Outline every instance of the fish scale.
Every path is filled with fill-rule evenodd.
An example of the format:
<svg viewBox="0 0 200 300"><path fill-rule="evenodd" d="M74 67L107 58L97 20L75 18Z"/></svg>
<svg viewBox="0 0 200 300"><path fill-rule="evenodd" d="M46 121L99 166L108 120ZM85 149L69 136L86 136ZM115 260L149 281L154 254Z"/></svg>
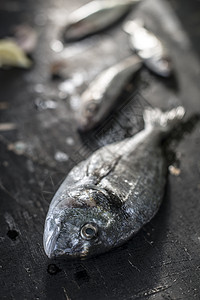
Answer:
<svg viewBox="0 0 200 300"><path fill-rule="evenodd" d="M184 110L181 106L168 112L164 113L157 109L149 109L144 112L144 116L145 128L134 136L123 141L105 146L94 152L90 157L73 168L60 187L54 197L50 205L45 224L44 239L44 247L46 254L50 257L85 258L102 253L122 244L129 239L141 229L143 225L150 221L158 210L163 198L167 176L167 165L165 156L162 147L163 141L177 125L181 120L184 114Z"/></svg>

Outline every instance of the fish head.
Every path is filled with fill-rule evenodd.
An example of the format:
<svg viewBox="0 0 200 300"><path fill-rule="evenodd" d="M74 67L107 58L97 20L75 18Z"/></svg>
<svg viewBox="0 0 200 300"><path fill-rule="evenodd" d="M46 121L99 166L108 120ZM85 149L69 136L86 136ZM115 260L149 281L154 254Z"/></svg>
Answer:
<svg viewBox="0 0 200 300"><path fill-rule="evenodd" d="M62 258L84 258L105 252L111 248L116 244L117 238L115 234L117 226L116 224L117 220L114 213L103 207L95 204L98 195L105 203L107 200L105 196L98 192L96 193L90 194L89 198L86 197L85 202L81 201L75 197L75 198L68 197L58 203L48 214L46 219L44 237L44 248L47 255L50 258L58 257ZM93 195L95 199L92 199Z"/></svg>
<svg viewBox="0 0 200 300"><path fill-rule="evenodd" d="M163 55L162 57L158 55L152 55L152 57L147 59L144 59L146 66L155 73L165 78L165 77L169 77L172 73L172 63L169 57Z"/></svg>
<svg viewBox="0 0 200 300"><path fill-rule="evenodd" d="M65 42L72 42L77 40L81 40L82 38L88 34L89 36L89 34L93 27L92 28L92 23L88 23L84 21L86 20L80 20L76 22L75 22L72 20L71 20L64 29L63 34L63 35Z"/></svg>
<svg viewBox="0 0 200 300"><path fill-rule="evenodd" d="M79 128L82 131L86 131L90 130L96 126L99 122L101 118L101 114L102 115L100 103L99 103L92 98L88 100L90 101L86 101L82 103L79 114L78 118Z"/></svg>

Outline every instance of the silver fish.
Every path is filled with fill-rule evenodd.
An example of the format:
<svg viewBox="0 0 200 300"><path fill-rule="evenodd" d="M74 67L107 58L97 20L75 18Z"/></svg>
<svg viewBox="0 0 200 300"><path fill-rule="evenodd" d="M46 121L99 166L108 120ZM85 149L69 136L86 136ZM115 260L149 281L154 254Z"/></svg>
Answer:
<svg viewBox="0 0 200 300"><path fill-rule="evenodd" d="M142 62L140 58L136 56L131 56L104 71L99 75L96 78L89 86L87 90L82 94L80 108L78 114L78 125L80 130L85 131L89 130L93 128L101 122L107 115L111 110L119 96L123 88L135 73L142 68Z"/></svg>
<svg viewBox="0 0 200 300"><path fill-rule="evenodd" d="M171 62L167 53L160 40L151 32L147 30L143 27L143 22L140 20L136 20L134 21L128 21L125 23L123 28L126 33L130 34L130 46L144 62L147 68L148 68L153 72L163 77L169 77L172 72L172 67Z"/></svg>
<svg viewBox="0 0 200 300"><path fill-rule="evenodd" d="M79 40L85 37L98 32L108 27L117 21L121 18L127 13L128 13L132 6L141 0L108 0L110 1L102 0L92 1L81 7L72 13L69 17L68 23L64 30L64 41L72 41Z"/></svg>
<svg viewBox="0 0 200 300"><path fill-rule="evenodd" d="M166 182L167 168L167 164L162 149L161 144L164 137L169 134L175 128L182 118L184 114L184 107L179 107L163 114L159 109L151 110L149 109L144 112L145 129L134 136L123 141L111 144L101 148L92 154L89 158L75 166L68 175L56 193L50 205L46 220L44 234L44 249L49 258L55 257L84 258L102 253L122 244L139 231L142 226L151 220L158 210L161 203Z"/></svg>

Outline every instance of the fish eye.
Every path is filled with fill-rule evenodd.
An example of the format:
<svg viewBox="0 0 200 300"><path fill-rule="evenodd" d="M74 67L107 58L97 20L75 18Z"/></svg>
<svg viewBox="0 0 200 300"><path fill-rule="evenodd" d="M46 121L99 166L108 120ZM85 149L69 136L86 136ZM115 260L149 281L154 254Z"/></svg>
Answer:
<svg viewBox="0 0 200 300"><path fill-rule="evenodd" d="M81 237L86 240L90 240L96 236L98 231L97 227L95 225L89 224L84 225L81 229Z"/></svg>
<svg viewBox="0 0 200 300"><path fill-rule="evenodd" d="M86 112L89 114L93 114L93 113L97 112L98 108L98 107L97 103L93 102L89 103L86 107Z"/></svg>

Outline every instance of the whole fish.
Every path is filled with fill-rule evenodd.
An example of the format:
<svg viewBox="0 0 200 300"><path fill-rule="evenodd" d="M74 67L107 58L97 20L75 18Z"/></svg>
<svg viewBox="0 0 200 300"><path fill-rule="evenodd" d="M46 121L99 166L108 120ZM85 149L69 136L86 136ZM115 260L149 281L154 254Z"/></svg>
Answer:
<svg viewBox="0 0 200 300"><path fill-rule="evenodd" d="M92 1L81 7L72 13L69 17L68 23L64 29L64 40L68 42L73 41L79 40L85 37L98 32L108 27L117 21L130 11L131 7L136 3L141 0L95 0L97 1Z"/></svg>
<svg viewBox="0 0 200 300"><path fill-rule="evenodd" d="M124 25L123 29L130 35L130 45L131 47L143 61L147 68L148 68L153 72L160 76L164 77L168 77L172 74L172 69L171 62L167 53L161 42L154 34L143 27L143 22L140 20L136 20L134 21L127 21Z"/></svg>
<svg viewBox="0 0 200 300"><path fill-rule="evenodd" d="M130 57L129 57L102 72L89 86L87 90L82 94L81 98L81 102L77 120L78 124L80 130L85 131L89 130L93 128L101 122L107 115L111 110L121 93L124 86L128 83L131 78L142 66L142 62L140 58L135 55Z"/></svg>
<svg viewBox="0 0 200 300"><path fill-rule="evenodd" d="M51 203L46 219L44 234L44 249L49 258L58 257L84 258L102 253L122 244L138 232L143 225L150 221L157 211L161 203L165 187L167 172L167 164L161 146L162 140L175 128L182 118L184 114L184 107L179 107L163 114L159 109L153 110L146 110L144 114L145 128L140 132L134 136L123 141L104 146L92 154L89 158L75 166L68 175L56 193Z"/></svg>

